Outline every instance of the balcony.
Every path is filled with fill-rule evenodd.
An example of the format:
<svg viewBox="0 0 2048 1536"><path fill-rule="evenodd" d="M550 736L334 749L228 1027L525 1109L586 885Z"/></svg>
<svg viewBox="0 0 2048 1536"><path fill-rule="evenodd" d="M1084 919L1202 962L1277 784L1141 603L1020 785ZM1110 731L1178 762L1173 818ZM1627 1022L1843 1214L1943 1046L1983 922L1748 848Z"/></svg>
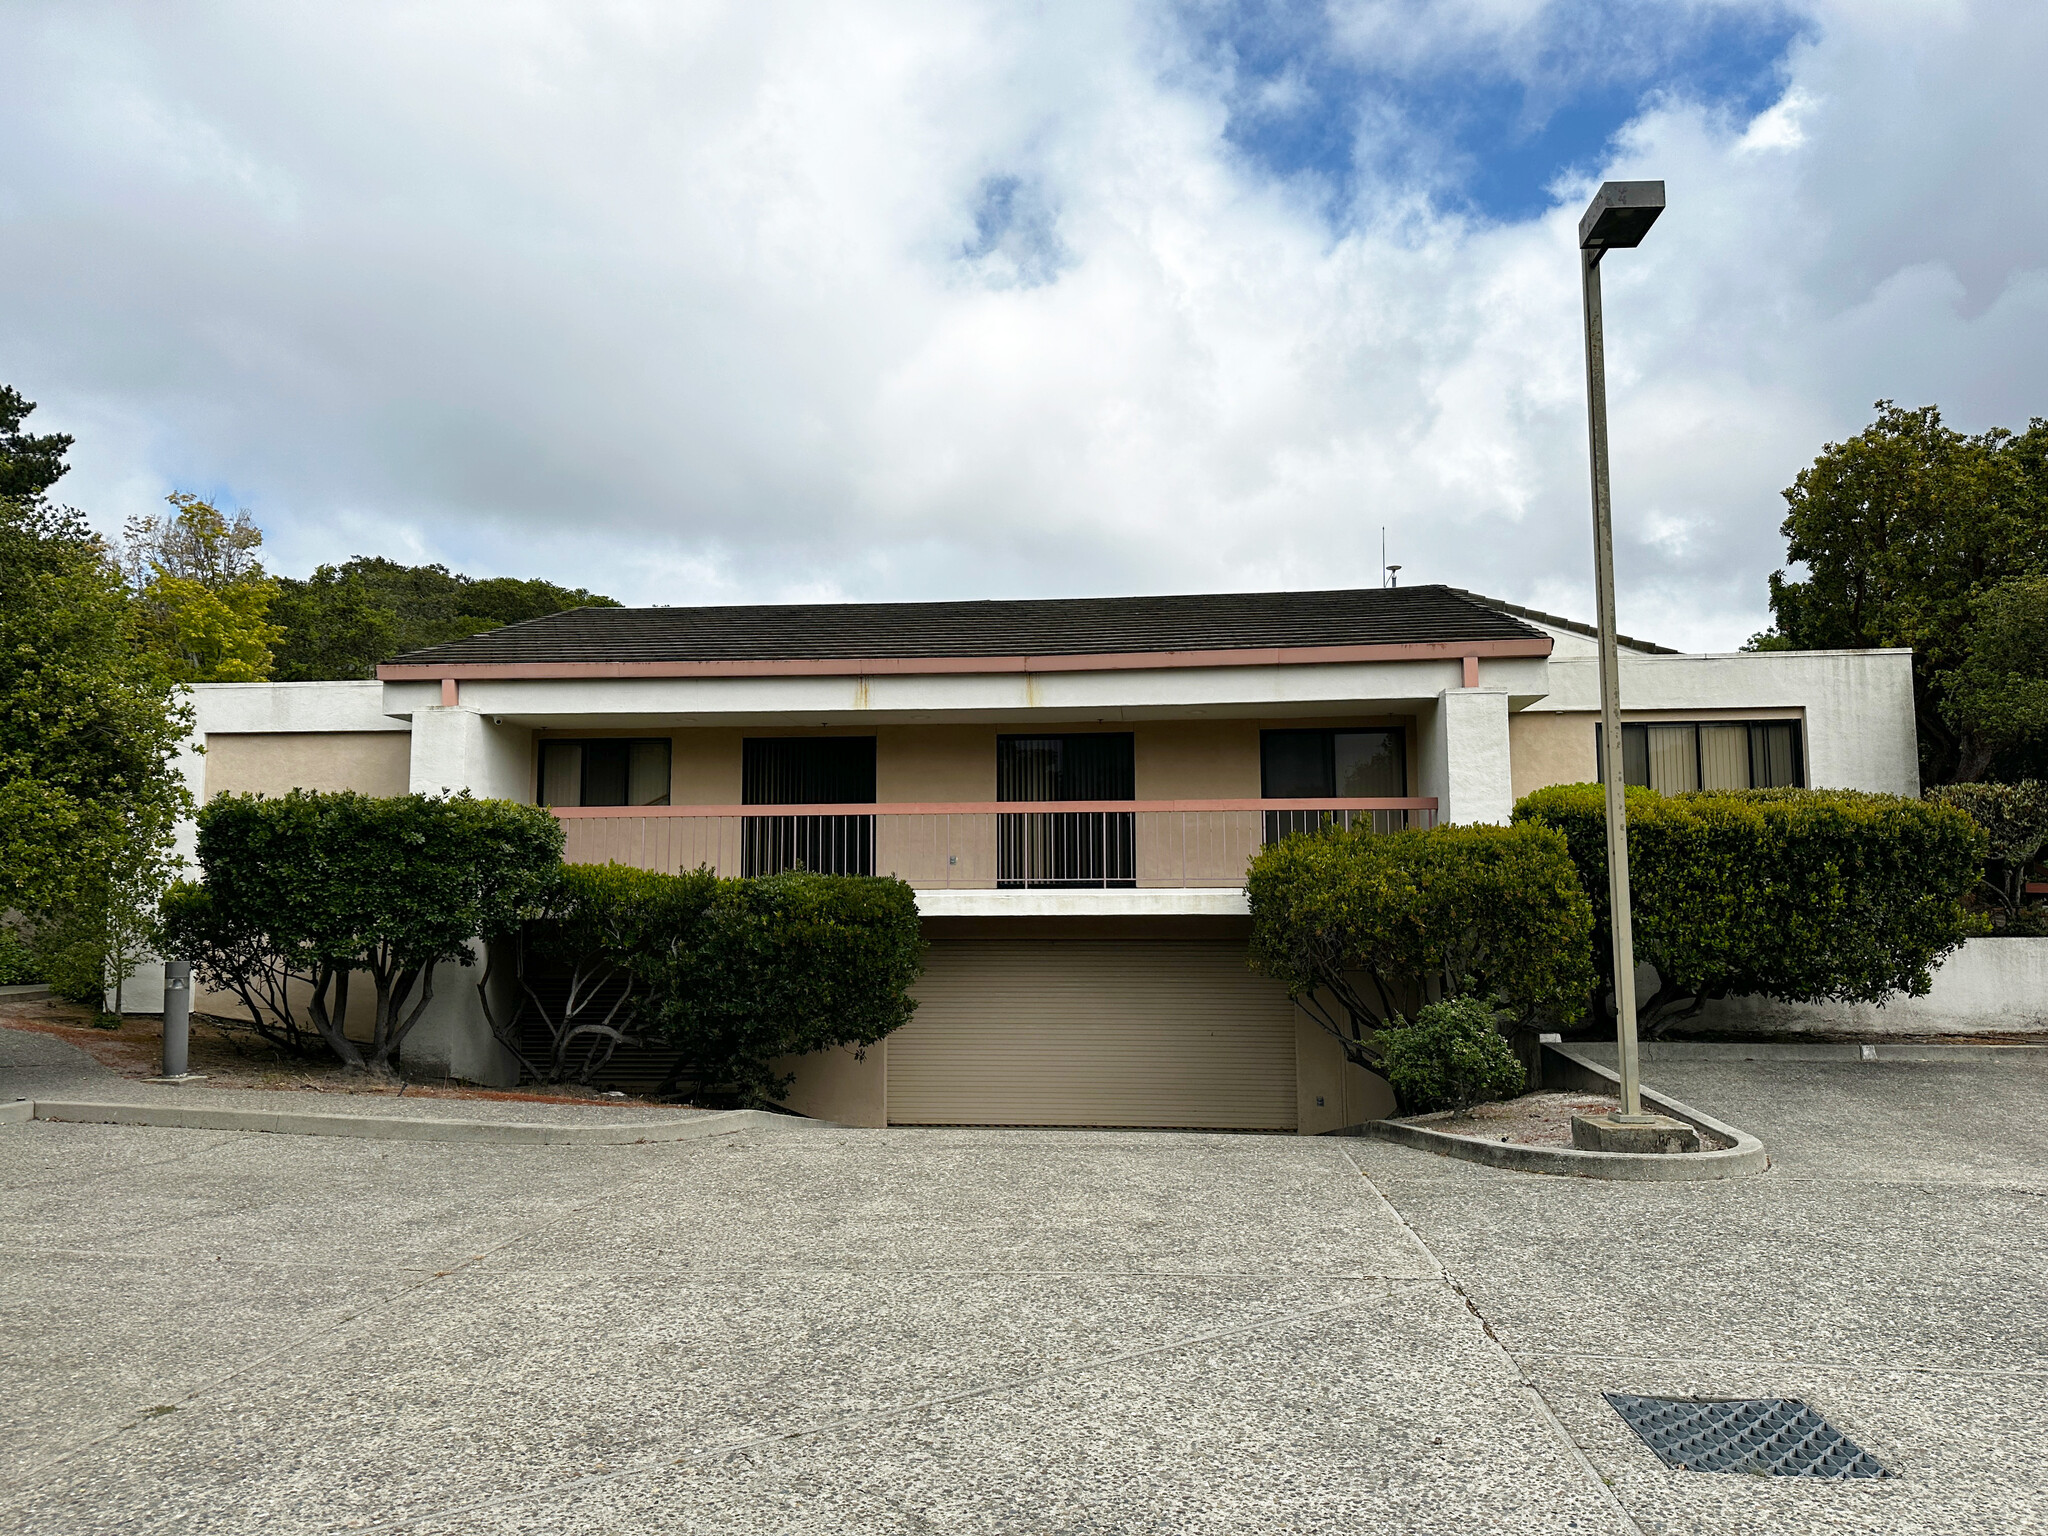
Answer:
<svg viewBox="0 0 2048 1536"><path fill-rule="evenodd" d="M760 875L796 867L827 872L896 875L917 889L1242 888L1249 861L1265 843L1332 824L1383 832L1434 825L1438 803L1432 798L1391 799L994 802L894 805L604 807L554 808L566 834L565 859L578 863L616 863L669 872L704 866L723 876Z"/></svg>

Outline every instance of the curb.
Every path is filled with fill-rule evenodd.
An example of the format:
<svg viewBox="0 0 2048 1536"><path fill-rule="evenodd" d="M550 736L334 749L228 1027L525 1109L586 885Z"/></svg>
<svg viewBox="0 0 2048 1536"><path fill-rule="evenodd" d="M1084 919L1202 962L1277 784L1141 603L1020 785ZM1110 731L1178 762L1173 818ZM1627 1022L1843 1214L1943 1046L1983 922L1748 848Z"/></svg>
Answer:
<svg viewBox="0 0 2048 1536"><path fill-rule="evenodd" d="M1703 1061L1899 1061L1924 1063L1999 1059L2016 1052L2048 1052L2048 1045L2034 1039L2016 1039L2009 1043L1970 1042L1966 1043L1861 1041L1721 1041L1665 1040L1640 1042L1639 1058L1645 1064ZM1590 1047L1608 1055L1613 1047L1601 1044Z"/></svg>
<svg viewBox="0 0 2048 1536"><path fill-rule="evenodd" d="M0 1001L51 996L51 987L46 983L0 985Z"/></svg>
<svg viewBox="0 0 2048 1536"><path fill-rule="evenodd" d="M1645 1087L1641 1098L1712 1137L1733 1144L1710 1151L1674 1154L1621 1153L1510 1144L1448 1134L1382 1119L1330 1133L1379 1139L1449 1157L1522 1172L1613 1181L1662 1182L1703 1181L1749 1176L1769 1168L1768 1155L1759 1138ZM1605 1092L1619 1088L1618 1075L1564 1047L1545 1043L1543 1086Z"/></svg>
<svg viewBox="0 0 2048 1536"><path fill-rule="evenodd" d="M0 1123L20 1123L31 1119L58 1122L466 1144L584 1146L686 1141L753 1130L771 1130L829 1123L753 1110L715 1112L681 1120L641 1121L611 1126L366 1116L218 1107L22 1099L0 1104Z"/></svg>

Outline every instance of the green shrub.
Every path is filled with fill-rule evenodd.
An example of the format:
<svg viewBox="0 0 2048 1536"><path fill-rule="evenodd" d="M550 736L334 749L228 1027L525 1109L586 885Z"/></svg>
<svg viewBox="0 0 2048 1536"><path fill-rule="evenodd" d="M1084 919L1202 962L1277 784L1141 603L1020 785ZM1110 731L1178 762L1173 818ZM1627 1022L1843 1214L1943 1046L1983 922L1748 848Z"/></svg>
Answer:
<svg viewBox="0 0 2048 1536"><path fill-rule="evenodd" d="M2027 904L2025 892L2028 871L2048 847L2048 782L2026 781L2015 784L1970 783L1938 787L1928 793L1927 800L1967 813L1987 837L1986 860L1976 888L1998 910L2001 920L1997 931L2016 936L2028 936L2048 930L2041 904Z"/></svg>
<svg viewBox="0 0 2048 1536"><path fill-rule="evenodd" d="M22 985L38 983L45 981L40 965L28 940L12 926L0 921L0 985Z"/></svg>
<svg viewBox="0 0 2048 1536"><path fill-rule="evenodd" d="M73 910L49 917L35 927L30 943L33 966L57 997L89 1005L97 1012L105 1007L108 950L98 924Z"/></svg>
<svg viewBox="0 0 2048 1536"><path fill-rule="evenodd" d="M295 791L279 800L250 795L220 795L198 814L198 857L205 876L203 891L181 886L162 905L167 952L189 958L207 985L238 994L259 1030L282 1041L303 1040L307 1032L296 1011L302 1005L313 1029L346 1065L387 1072L404 1039L422 1018L434 994L437 966L473 964L470 941L508 936L542 905L560 866L562 827L546 809L507 801ZM371 1039L360 1044L344 1034L350 981L367 972L377 996ZM303 1006L292 994L295 979L308 987Z"/></svg>
<svg viewBox="0 0 2048 1536"><path fill-rule="evenodd" d="M553 880L538 915L524 924L513 946L519 1001L512 1011L493 1007L486 989L485 1010L498 1041L518 1058L526 1075L540 1082L590 1081L621 1044L642 1042L652 1012L647 1008L652 978L676 945L694 945L698 922L720 886L715 876L701 870L672 875L611 863L563 866ZM547 1056L538 1059L526 1048L526 1020L538 1019L549 1038Z"/></svg>
<svg viewBox="0 0 2048 1536"><path fill-rule="evenodd" d="M1882 1001L1897 992L1924 996L1933 970L1973 929L1960 899L1978 879L1985 839L1968 817L1953 808L1887 795L1847 791L1784 789L1698 792L1668 796L1632 787L1626 797L1635 959L1653 964L1661 980L1655 995L1639 1002L1639 1020L1653 1035L1717 997L1748 994L1788 1001ZM1603 790L1597 783L1548 787L1522 799L1513 812L1516 825L1545 825L1562 832L1595 916L1594 958L1603 995L1613 988Z"/></svg>
<svg viewBox="0 0 2048 1536"><path fill-rule="evenodd" d="M1390 1021L1380 1036L1382 1070L1405 1110L1411 1114L1446 1108L1461 1111L1476 1103L1511 1097L1521 1092L1526 1082L1525 1068L1499 1030L1493 1006L1480 998L1458 997L1421 1007L1413 1022Z"/></svg>
<svg viewBox="0 0 2048 1536"><path fill-rule="evenodd" d="M1264 848L1251 865L1247 885L1253 921L1251 965L1282 982L1293 999L1342 1045L1348 1059L1368 1068L1378 1065L1377 1032L1404 1010L1462 994L1493 1000L1518 1021L1576 1022L1595 984L1591 952L1592 913L1562 836L1545 827L1445 826L1383 835L1362 829L1292 837Z"/></svg>
<svg viewBox="0 0 2048 1536"><path fill-rule="evenodd" d="M914 893L905 882L891 878L786 873L758 879L720 881L686 937L647 957L645 973L661 1030L682 1052L670 1085L686 1084L693 1099L730 1096L744 1104L771 1103L785 1093L793 1074L775 1072L776 1059L844 1045L860 1052L908 1021L916 1005L908 991L921 969L923 948Z"/></svg>

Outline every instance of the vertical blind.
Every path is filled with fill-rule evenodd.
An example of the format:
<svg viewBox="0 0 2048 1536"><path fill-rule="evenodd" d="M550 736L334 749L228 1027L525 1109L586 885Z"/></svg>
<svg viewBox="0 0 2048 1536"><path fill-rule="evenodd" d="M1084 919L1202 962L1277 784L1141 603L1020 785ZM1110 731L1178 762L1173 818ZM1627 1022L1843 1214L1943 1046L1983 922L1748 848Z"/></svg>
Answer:
<svg viewBox="0 0 2048 1536"><path fill-rule="evenodd" d="M742 804L751 805L874 804L876 797L876 737L785 737L742 740ZM819 873L871 875L874 871L875 818L869 814L749 816L742 821L742 874L752 878L794 869Z"/></svg>
<svg viewBox="0 0 2048 1536"><path fill-rule="evenodd" d="M998 816L998 886L1049 887L1129 886L1135 884L1135 817L1131 812L1011 812ZM999 802L1117 801L1135 799L1134 736L1130 733L1076 733L1063 735L999 736L997 747L997 798Z"/></svg>
<svg viewBox="0 0 2048 1536"><path fill-rule="evenodd" d="M1797 786L1804 782L1802 729L1797 721L1623 724L1623 782L1671 794L1699 789L1718 790ZM1604 777L1605 748L1603 728L1596 722L1596 774Z"/></svg>

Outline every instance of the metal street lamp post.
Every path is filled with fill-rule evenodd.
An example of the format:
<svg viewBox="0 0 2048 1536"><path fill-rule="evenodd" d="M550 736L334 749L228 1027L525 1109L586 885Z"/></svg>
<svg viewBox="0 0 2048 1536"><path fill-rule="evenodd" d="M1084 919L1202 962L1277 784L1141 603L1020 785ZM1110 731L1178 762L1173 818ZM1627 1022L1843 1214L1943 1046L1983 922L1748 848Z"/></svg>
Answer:
<svg viewBox="0 0 2048 1536"><path fill-rule="evenodd" d="M1614 1118L1621 1123L1649 1123L1657 1118L1643 1115L1641 1104L1620 707L1601 290L1599 263L1607 250L1637 247L1666 205L1662 181L1604 182L1583 216L1579 228L1588 395L1603 752L1602 775L1605 797L1621 1109Z"/></svg>

